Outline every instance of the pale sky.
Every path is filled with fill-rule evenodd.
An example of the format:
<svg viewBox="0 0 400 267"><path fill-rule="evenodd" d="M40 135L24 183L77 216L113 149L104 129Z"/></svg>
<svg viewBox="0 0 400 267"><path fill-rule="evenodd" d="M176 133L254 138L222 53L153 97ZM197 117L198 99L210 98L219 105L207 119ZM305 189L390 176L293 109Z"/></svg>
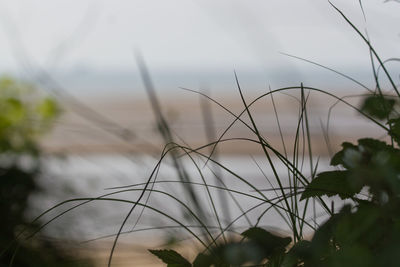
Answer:
<svg viewBox="0 0 400 267"><path fill-rule="evenodd" d="M128 70L136 68L134 51L140 51L151 68L157 70L231 70L235 69L268 71L276 69L291 69L296 70L310 67L305 63L283 56L278 52L283 52L310 59L334 68L343 69L369 67L368 48L326 0L59 0L0 0L0 71L23 70L26 56L31 64L40 66L49 70L60 69L64 70L83 69L108 70ZM400 4L393 2L383 4L383 0L363 0L368 23L364 23L358 0L335 0L334 3L362 30L367 28L372 41L384 59L388 57L400 57Z"/></svg>

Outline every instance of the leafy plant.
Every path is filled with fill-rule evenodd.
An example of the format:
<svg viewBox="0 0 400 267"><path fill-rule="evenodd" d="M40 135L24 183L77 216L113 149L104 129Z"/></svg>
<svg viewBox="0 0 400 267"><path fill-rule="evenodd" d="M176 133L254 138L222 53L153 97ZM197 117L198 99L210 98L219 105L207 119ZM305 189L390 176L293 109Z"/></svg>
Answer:
<svg viewBox="0 0 400 267"><path fill-rule="evenodd" d="M26 235L21 235L21 228L26 233L36 228L38 224L32 224L25 214L29 206L29 196L40 189L37 185L36 180L41 170L39 160L41 151L37 144L37 138L48 130L54 120L61 110L54 99L40 95L31 85L17 81L9 77L1 77L0 82L0 213L2 218L0 222L0 266L16 266L20 267L37 266L83 266L73 261L67 253L48 240L38 237L34 239L25 239ZM85 266L90 266L89 262Z"/></svg>

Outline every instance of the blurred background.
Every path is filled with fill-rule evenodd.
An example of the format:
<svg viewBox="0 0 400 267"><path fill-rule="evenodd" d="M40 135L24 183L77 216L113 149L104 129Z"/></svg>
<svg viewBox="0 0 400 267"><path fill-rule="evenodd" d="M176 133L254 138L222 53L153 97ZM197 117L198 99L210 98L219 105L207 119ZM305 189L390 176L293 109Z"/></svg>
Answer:
<svg viewBox="0 0 400 267"><path fill-rule="evenodd" d="M18 84L18 88L35 88L35 95L55 102L49 112L52 123L32 140L40 153L33 153L40 166L40 173L31 172L35 185L27 191L21 222L26 223L61 201L72 198L94 197L111 192L105 188L124 186L146 182L156 165L167 140L160 132L160 115L149 97L149 87L155 89L163 117L167 121L174 141L195 148L216 140L234 120L234 116L198 92L207 94L235 114L242 112L243 108L235 78L236 73L243 93L249 102L258 96L281 87L305 86L322 89L357 106L361 95L376 88L368 47L328 1L307 0L231 1L226 0L110 1L20 0L16 1L0 0L0 75ZM129 204L101 203L94 201L65 214L42 229L41 238L69 251L79 251L78 261L88 265L105 266L116 234L130 208ZM309 122L315 160L320 159L319 170L327 168L330 156L344 140L351 141L364 136L379 137L383 133L354 110L323 93L311 92L307 97ZM334 2L363 34L367 33L372 44L384 60L399 57L400 7L395 1L358 1L338 0ZM123 235L118 242L112 266L150 266L158 263L158 259L148 258L146 250L176 240L176 225L166 218L139 208L130 217L124 230L145 229L134 234ZM297 88L267 96L251 107L261 132L277 150L291 152L299 116L301 91ZM219 161L244 177L248 177L262 189L268 186L259 178L272 172L263 162L259 146L237 141L218 145ZM185 216L177 206L166 204L172 199L151 196L148 203L184 220ZM244 125L234 124L225 137L255 137ZM176 173L167 159L159 172L159 179L172 180ZM40 219L42 224L72 206L68 203ZM10 147L1 151L7 160L7 153L32 154L30 149ZM183 162L190 174L198 178L195 166L187 158ZM247 192L242 185L229 178L229 174L221 174L231 186ZM117 196L134 202L139 192L126 192ZM270 227L281 227L280 219L272 217L264 223ZM165 183L163 190L183 194L183 189ZM390 62L387 66L392 73L399 73L398 63ZM11 98L24 99L28 95L23 91ZM153 230L166 225L170 225L170 230ZM387 82L381 74L381 82L384 88ZM244 198L245 206L254 205ZM237 213L230 205L231 216ZM210 148L204 148L204 154L210 153Z"/></svg>

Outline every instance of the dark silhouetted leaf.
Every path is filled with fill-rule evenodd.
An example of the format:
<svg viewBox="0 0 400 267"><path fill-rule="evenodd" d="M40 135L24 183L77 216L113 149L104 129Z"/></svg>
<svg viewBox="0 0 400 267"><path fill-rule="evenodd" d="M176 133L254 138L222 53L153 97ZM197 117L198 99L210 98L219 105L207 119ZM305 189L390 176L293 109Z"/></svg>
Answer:
<svg viewBox="0 0 400 267"><path fill-rule="evenodd" d="M383 119L387 119L392 111L395 104L395 100L378 95L374 95L366 98L363 103L361 107L361 110L375 118L383 120Z"/></svg>
<svg viewBox="0 0 400 267"><path fill-rule="evenodd" d="M176 251L172 250L149 250L149 251L160 259L165 263L167 264L167 267L190 267L192 266L190 262L188 261L178 253Z"/></svg>
<svg viewBox="0 0 400 267"><path fill-rule="evenodd" d="M243 236L252 241L262 248L267 257L269 257L276 252L285 251L286 246L291 242L291 237L280 237L269 232L261 228L254 227L249 229L242 233Z"/></svg>
<svg viewBox="0 0 400 267"><path fill-rule="evenodd" d="M388 123L390 126L390 128L389 135L392 136L395 141L399 144L400 144L400 118L395 118L397 119L390 119L388 122Z"/></svg>
<svg viewBox="0 0 400 267"><path fill-rule="evenodd" d="M317 197L325 195L330 196L338 195L343 199L350 198L359 192L363 187L353 185L349 179L349 171L330 171L318 174L316 178L307 186L301 197L301 200L306 199L312 197Z"/></svg>
<svg viewBox="0 0 400 267"><path fill-rule="evenodd" d="M348 149L352 149L356 150L357 148L358 147L348 142L343 142L342 145L343 149L335 154L332 158L330 163L332 166L336 166L340 165L345 166L344 159L344 152Z"/></svg>
<svg viewBox="0 0 400 267"><path fill-rule="evenodd" d="M370 138L364 138L358 140L359 147L362 146L363 148L367 148L369 151L373 153L383 150L391 149L391 146L387 145L384 141L382 141Z"/></svg>
<svg viewBox="0 0 400 267"><path fill-rule="evenodd" d="M248 262L259 263L264 260L267 256L262 247L253 242L241 242L239 243L230 243L222 247L221 251L217 255L218 258L223 260L223 262L227 263L227 266L240 266Z"/></svg>
<svg viewBox="0 0 400 267"><path fill-rule="evenodd" d="M213 263L213 259L210 255L202 254L204 253L199 253L193 263L193 267L210 267Z"/></svg>
<svg viewBox="0 0 400 267"><path fill-rule="evenodd" d="M343 149L334 155L331 161L331 165L336 166L341 165L347 169L351 169L356 167L362 164L368 165L370 160L372 156L381 151L392 150L392 147L386 144L385 142L370 138L364 138L358 140L358 145L354 145L345 141L342 145Z"/></svg>
<svg viewBox="0 0 400 267"><path fill-rule="evenodd" d="M280 267L291 267L298 266L298 263L303 262L311 258L312 257L311 242L306 240L302 240L302 241L297 242L290 250L286 255Z"/></svg>
<svg viewBox="0 0 400 267"><path fill-rule="evenodd" d="M266 263L265 267L281 267L284 261L285 257L285 253L282 252L282 253L277 254L272 257L272 258L268 260L267 265Z"/></svg>

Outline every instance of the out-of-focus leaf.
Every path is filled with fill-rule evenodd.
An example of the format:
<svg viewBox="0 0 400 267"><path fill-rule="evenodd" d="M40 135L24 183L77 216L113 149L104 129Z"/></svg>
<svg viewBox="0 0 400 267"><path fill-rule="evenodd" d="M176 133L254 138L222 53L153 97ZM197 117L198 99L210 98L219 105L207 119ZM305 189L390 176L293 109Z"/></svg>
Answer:
<svg viewBox="0 0 400 267"><path fill-rule="evenodd" d="M397 119L390 119L388 122L388 123L390 126L390 128L389 135L392 136L395 141L399 144L400 144L400 118L395 118Z"/></svg>
<svg viewBox="0 0 400 267"><path fill-rule="evenodd" d="M52 122L59 113L59 109L55 100L48 98L44 98L39 95L35 88L28 84L16 81L8 77L0 77L0 153L6 152L19 153L27 153L34 154L37 152L36 145L38 136L50 128Z"/></svg>
<svg viewBox="0 0 400 267"><path fill-rule="evenodd" d="M357 149L357 146L354 145L348 142L343 142L342 145L343 149L336 153L332 158L330 163L332 166L343 165L343 166L345 165L343 160L344 156L344 151L348 149Z"/></svg>
<svg viewBox="0 0 400 267"><path fill-rule="evenodd" d="M279 253L270 258L265 266L266 267L282 267L283 262L285 258L285 253L281 252L283 253Z"/></svg>
<svg viewBox="0 0 400 267"><path fill-rule="evenodd" d="M199 253L196 257L193 263L193 267L210 267L213 263L213 259L210 255L202 254L204 253Z"/></svg>
<svg viewBox="0 0 400 267"><path fill-rule="evenodd" d="M387 119L391 113L396 102L395 100L391 98L387 98L379 95L374 95L366 98L363 103L361 107L361 110L366 113L380 120Z"/></svg>
<svg viewBox="0 0 400 267"><path fill-rule="evenodd" d="M341 165L347 169L352 169L362 164L368 165L370 160L377 152L389 150L392 152L393 148L382 141L370 138L364 138L358 140L358 145L354 145L345 141L342 145L343 149L336 153L333 157L331 161L331 165L336 166Z"/></svg>
<svg viewBox="0 0 400 267"><path fill-rule="evenodd" d="M392 147L388 145L383 141L378 140L376 139L368 138L358 139L359 148L361 145L364 149L368 149L369 152L374 153L378 151L385 150L393 148Z"/></svg>
<svg viewBox="0 0 400 267"><path fill-rule="evenodd" d="M149 250L149 251L160 259L165 263L167 264L167 267L192 267L191 263L174 250Z"/></svg>
<svg viewBox="0 0 400 267"><path fill-rule="evenodd" d="M318 174L316 178L312 180L310 184L306 188L301 197L301 200L306 199L312 197L328 196L332 196L339 195L340 198L345 199L350 198L361 191L362 187L353 183L349 179L349 171L331 171Z"/></svg>
<svg viewBox="0 0 400 267"><path fill-rule="evenodd" d="M347 267L362 267L373 267L377 266L374 260L373 255L371 255L371 251L362 246L358 245L354 245L352 246L348 246L344 247L333 254L330 258L330 262L329 266L336 267L342 266Z"/></svg>
<svg viewBox="0 0 400 267"><path fill-rule="evenodd" d="M45 98L37 107L37 110L39 114L44 118L42 119L50 119L52 118L59 113L59 108L57 104L53 99L49 98Z"/></svg>
<svg viewBox="0 0 400 267"><path fill-rule="evenodd" d="M269 232L261 228L256 227L252 227L241 234L245 237L251 241L255 242L259 246L262 248L267 257L269 257L277 252L284 251L287 245L289 245L291 241L291 237L280 237Z"/></svg>
<svg viewBox="0 0 400 267"><path fill-rule="evenodd" d="M308 260L312 257L311 242L306 240L302 240L298 242L297 242L288 252L283 260L281 267L294 267L299 265L297 264L303 263Z"/></svg>
<svg viewBox="0 0 400 267"><path fill-rule="evenodd" d="M267 257L261 247L254 243L250 242L242 242L238 243L229 243L217 250L216 261L215 263L218 263L218 259L222 259L222 262L227 263L227 266L240 266L248 262L256 263L260 263L260 262ZM225 266L220 264L218 265Z"/></svg>

